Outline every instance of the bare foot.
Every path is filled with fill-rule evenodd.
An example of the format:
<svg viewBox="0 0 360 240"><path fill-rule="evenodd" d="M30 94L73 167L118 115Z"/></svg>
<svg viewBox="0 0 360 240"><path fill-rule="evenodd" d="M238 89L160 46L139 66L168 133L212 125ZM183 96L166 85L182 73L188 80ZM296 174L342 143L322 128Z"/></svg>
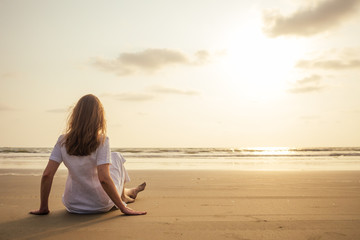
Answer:
<svg viewBox="0 0 360 240"><path fill-rule="evenodd" d="M128 203L132 203L136 200L126 195L122 195L121 197L122 201L128 204Z"/></svg>
<svg viewBox="0 0 360 240"><path fill-rule="evenodd" d="M139 185L135 188L129 189L125 189L125 195L126 195L131 198L134 199L136 198L138 193L144 190L146 186L146 182L143 183Z"/></svg>

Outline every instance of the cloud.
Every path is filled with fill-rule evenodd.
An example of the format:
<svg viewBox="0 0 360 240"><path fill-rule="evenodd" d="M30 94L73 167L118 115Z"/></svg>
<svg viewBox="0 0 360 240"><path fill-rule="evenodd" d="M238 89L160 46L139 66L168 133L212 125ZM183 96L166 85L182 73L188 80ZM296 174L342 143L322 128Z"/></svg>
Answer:
<svg viewBox="0 0 360 240"><path fill-rule="evenodd" d="M0 74L0 79L12 79L16 78L19 74L20 73L14 72L5 72Z"/></svg>
<svg viewBox="0 0 360 240"><path fill-rule="evenodd" d="M169 88L161 86L155 85L150 87L149 86L149 90L154 93L167 94L184 95L199 95L199 93L195 91L188 90L184 90L173 88Z"/></svg>
<svg viewBox="0 0 360 240"><path fill-rule="evenodd" d="M46 110L46 112L51 113L66 113L69 109L62 108L58 108L56 109L52 109Z"/></svg>
<svg viewBox="0 0 360 240"><path fill-rule="evenodd" d="M150 94L142 93L129 92L125 92L123 93L115 94L111 94L105 93L107 94L102 94L101 97L109 97L119 101L125 101L142 102L152 100L156 97Z"/></svg>
<svg viewBox="0 0 360 240"><path fill-rule="evenodd" d="M210 57L209 51L208 53L206 50L200 50L195 53L196 60L195 64L199 64L201 65L207 63Z"/></svg>
<svg viewBox="0 0 360 240"><path fill-rule="evenodd" d="M298 61L295 65L295 67L304 69L308 70L311 69L334 70L345 70L360 69L360 60L359 56L360 52L360 48L345 48L341 49L333 49L327 50L322 52L314 53L312 59L302 59Z"/></svg>
<svg viewBox="0 0 360 240"><path fill-rule="evenodd" d="M319 83L321 79L322 78L318 75L313 75L309 77L306 77L297 81L297 84L301 85L312 84L319 84Z"/></svg>
<svg viewBox="0 0 360 240"><path fill-rule="evenodd" d="M188 60L185 55L178 51L166 49L148 49L144 51L136 53L124 53L119 56L118 61L123 64L128 66L132 66L152 70L156 70L164 66L174 64L187 64Z"/></svg>
<svg viewBox="0 0 360 240"><path fill-rule="evenodd" d="M295 93L301 93L318 92L320 91L324 88L321 86L297 86L288 90L290 91L288 92Z"/></svg>
<svg viewBox="0 0 360 240"><path fill-rule="evenodd" d="M293 87L288 90L288 92L297 94L300 93L304 93L317 92L321 91L326 87L320 84L322 78L318 75L311 75L313 76L302 78L304 79L297 80Z"/></svg>
<svg viewBox="0 0 360 240"><path fill-rule="evenodd" d="M155 85L147 88L142 92L126 92L117 94L105 93L99 96L102 97L109 97L116 100L121 101L126 101L139 102L150 101L155 99L160 95L175 95L192 96L201 94L195 91L164 87L159 85Z"/></svg>
<svg viewBox="0 0 360 240"><path fill-rule="evenodd" d="M309 36L317 34L337 26L347 19L355 13L360 2L359 0L326 0L322 1L318 1L313 5L300 8L291 15L285 17L276 10L272 10L264 11L263 16L264 26L263 31L270 37L276 37L284 35Z"/></svg>
<svg viewBox="0 0 360 240"><path fill-rule="evenodd" d="M203 64L207 62L209 58L209 54L207 51L203 50L198 51L195 53L194 60L192 60L185 54L179 51L170 49L147 49L141 52L129 53L121 53L117 59L111 60L104 59L100 58L95 59L92 64L96 67L104 71L111 72L116 74L120 76L125 76L133 74L140 72L152 73L169 66L178 65L196 65Z"/></svg>
<svg viewBox="0 0 360 240"><path fill-rule="evenodd" d="M324 69L335 70L356 69L360 69L360 59L343 60L339 59L316 59L314 60L301 60L297 62L296 67L300 68L311 69Z"/></svg>
<svg viewBox="0 0 360 240"><path fill-rule="evenodd" d="M17 110L13 108L6 105L0 103L0 111L12 111Z"/></svg>

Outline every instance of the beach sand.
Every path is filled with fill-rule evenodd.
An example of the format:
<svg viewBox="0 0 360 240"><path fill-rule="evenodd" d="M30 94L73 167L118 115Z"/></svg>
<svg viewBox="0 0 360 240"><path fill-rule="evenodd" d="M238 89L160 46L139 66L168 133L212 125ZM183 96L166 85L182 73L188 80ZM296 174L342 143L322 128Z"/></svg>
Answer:
<svg viewBox="0 0 360 240"><path fill-rule="evenodd" d="M320 172L309 171L301 172L280 172L204 171L130 171L132 182L128 186L134 186L144 181L148 184L146 189L130 207L135 209L148 211L148 215L131 217L122 215L120 211L113 211L104 214L86 215L67 214L61 200L67 174L61 172L56 175L50 197L50 214L46 216L35 216L27 214L29 210L36 209L39 205L39 192L40 176L22 175L25 171L11 170L19 175L7 175L5 170L0 170L0 187L0 239L157 239L263 239L316 240L347 239L355 240L360 239L360 172L356 171L340 172L336 171Z"/></svg>

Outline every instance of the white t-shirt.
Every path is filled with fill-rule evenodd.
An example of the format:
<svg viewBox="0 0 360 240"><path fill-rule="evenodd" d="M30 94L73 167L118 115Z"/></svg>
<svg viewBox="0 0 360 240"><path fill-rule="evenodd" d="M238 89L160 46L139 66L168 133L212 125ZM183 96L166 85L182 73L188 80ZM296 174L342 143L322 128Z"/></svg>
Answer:
<svg viewBox="0 0 360 240"><path fill-rule="evenodd" d="M68 211L75 213L80 213L84 214L88 213L105 212L109 211L114 205L114 204L103 189L98 178L97 167L99 165L111 163L109 142L109 138L107 137L102 145L99 146L94 152L87 156L73 156L68 154L64 145L61 143L64 135L61 135L58 140L50 156L50 159L59 163L63 162L68 169L68 175L66 183L65 190L63 197L63 202Z"/></svg>

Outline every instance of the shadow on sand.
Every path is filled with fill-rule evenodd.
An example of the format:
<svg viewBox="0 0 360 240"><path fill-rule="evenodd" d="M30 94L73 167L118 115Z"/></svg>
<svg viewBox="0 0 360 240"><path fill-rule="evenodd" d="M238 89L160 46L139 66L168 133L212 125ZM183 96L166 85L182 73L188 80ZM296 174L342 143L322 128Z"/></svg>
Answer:
<svg viewBox="0 0 360 240"><path fill-rule="evenodd" d="M125 215L120 215L111 211L107 213L83 215L69 213L65 210L57 210L59 211L52 212L48 215L41 216L37 216L29 214L25 215L24 218L12 221L5 222L0 224L1 239L33 239L54 238L58 235L88 227L92 225L102 223L108 221L125 217Z"/></svg>

